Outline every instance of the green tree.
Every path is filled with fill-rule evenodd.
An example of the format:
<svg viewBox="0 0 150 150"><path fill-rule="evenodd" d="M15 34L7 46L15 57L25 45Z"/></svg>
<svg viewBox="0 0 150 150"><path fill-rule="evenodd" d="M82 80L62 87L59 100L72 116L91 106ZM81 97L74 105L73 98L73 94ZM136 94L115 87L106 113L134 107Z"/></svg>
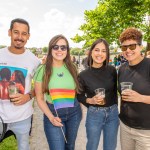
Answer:
<svg viewBox="0 0 150 150"><path fill-rule="evenodd" d="M144 40L150 42L150 26L146 23L145 18L146 16L150 15L150 1L148 0L122 0L124 1L116 0L99 0L97 6L94 10L87 11L87 10L84 12L85 16L84 15L85 23L80 26L79 30L83 31L83 35L76 34L72 39L74 42L78 43L82 41L85 41L84 47L87 47L91 45L93 41L97 39L98 38L104 38L111 44L114 42L118 43L118 38L120 34L125 28L133 26L136 27L140 28L145 34L144 35Z"/></svg>
<svg viewBox="0 0 150 150"><path fill-rule="evenodd" d="M4 45L0 45L0 49L3 48L7 47Z"/></svg>
<svg viewBox="0 0 150 150"><path fill-rule="evenodd" d="M37 47L36 49L36 47L32 47L31 49L30 47L30 51L35 54L36 54Z"/></svg>
<svg viewBox="0 0 150 150"><path fill-rule="evenodd" d="M43 53L47 53L48 51L48 47L43 47L42 49Z"/></svg>
<svg viewBox="0 0 150 150"><path fill-rule="evenodd" d="M79 56L84 55L84 50L83 50L79 48L71 48L70 52L72 56L73 55L81 55Z"/></svg>

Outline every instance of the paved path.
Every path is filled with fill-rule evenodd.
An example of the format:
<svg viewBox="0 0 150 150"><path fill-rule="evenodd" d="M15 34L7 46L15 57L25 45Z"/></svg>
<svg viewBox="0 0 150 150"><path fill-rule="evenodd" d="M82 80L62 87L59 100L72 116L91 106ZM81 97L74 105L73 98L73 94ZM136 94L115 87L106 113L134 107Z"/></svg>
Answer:
<svg viewBox="0 0 150 150"><path fill-rule="evenodd" d="M38 107L36 102L34 102L34 109L35 109L33 117L33 124L31 136L30 140L31 150L48 150L48 146L47 143L43 129L43 115L41 111ZM83 105L82 109L83 111L83 117L79 128L78 135L76 141L76 145L75 150L85 150L86 140L85 125L86 109ZM118 137L118 145L116 150L121 150L120 145L119 138L119 134ZM100 144L98 150L102 150L102 140L101 138Z"/></svg>

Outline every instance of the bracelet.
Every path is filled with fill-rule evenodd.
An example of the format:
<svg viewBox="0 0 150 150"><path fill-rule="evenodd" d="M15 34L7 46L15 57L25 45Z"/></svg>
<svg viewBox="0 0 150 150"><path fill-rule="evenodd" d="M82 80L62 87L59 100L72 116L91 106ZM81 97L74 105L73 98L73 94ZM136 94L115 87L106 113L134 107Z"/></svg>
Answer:
<svg viewBox="0 0 150 150"><path fill-rule="evenodd" d="M30 98L30 101L33 97L32 93L30 92L26 94L28 94Z"/></svg>

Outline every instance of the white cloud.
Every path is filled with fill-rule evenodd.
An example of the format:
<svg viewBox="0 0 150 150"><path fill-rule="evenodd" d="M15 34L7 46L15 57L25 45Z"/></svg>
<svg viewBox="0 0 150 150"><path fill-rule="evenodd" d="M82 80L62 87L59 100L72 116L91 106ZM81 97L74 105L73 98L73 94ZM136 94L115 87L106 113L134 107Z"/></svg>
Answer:
<svg viewBox="0 0 150 150"><path fill-rule="evenodd" d="M78 29L80 26L84 21L83 17L84 15L84 10L89 10L95 7L97 2L97 0L78 0L74 1L66 0L54 0L56 1L50 0L44 0L40 1L34 0L12 0L14 1L7 0L3 0L5 1L1 1L0 6L1 6L0 11L0 45L8 45L10 44L10 40L8 36L8 30L10 25L10 21L15 18L19 18L18 17L26 19L29 23L31 28L31 36L27 44L27 47L40 47L47 46L50 40L54 35L58 34L62 34L66 36L69 41L70 45L73 47L77 46L82 47L81 43L77 44L70 40L70 38L75 36L78 33L82 33Z"/></svg>
<svg viewBox="0 0 150 150"><path fill-rule="evenodd" d="M43 15L44 21L40 22L38 26L37 24L37 27L33 29L29 43L34 44L34 45L38 43L37 47L41 46L47 46L48 44L48 43L53 36L58 34L62 34L67 37L71 46L75 46L76 44L72 42L69 38L73 37L78 31L77 31L79 27L82 23L83 22L83 18L79 17L74 17L72 18L69 14L65 14L65 13L57 9L52 9L48 12ZM37 42L36 38L40 40Z"/></svg>

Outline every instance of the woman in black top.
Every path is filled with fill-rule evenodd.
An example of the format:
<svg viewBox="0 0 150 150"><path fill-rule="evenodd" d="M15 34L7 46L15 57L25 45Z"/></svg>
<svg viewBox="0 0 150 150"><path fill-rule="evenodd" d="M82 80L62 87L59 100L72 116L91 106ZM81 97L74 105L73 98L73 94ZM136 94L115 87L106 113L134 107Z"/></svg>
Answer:
<svg viewBox="0 0 150 150"><path fill-rule="evenodd" d="M141 55L142 45L141 47L142 41L142 34L138 29L134 28L128 28L120 35L120 39L121 47L124 56L128 61L129 62L124 64L120 67L118 75L119 84L118 82L119 87L119 91L121 94L121 90L120 83L123 82L132 82L133 84L132 90L126 90L122 93L121 110L120 114L121 126L120 125L121 133L121 149L124 150L150 150L150 59L146 58L145 58Z"/></svg>
<svg viewBox="0 0 150 150"><path fill-rule="evenodd" d="M79 101L84 104L88 108L86 122L87 143L86 148L88 150L97 150L99 144L101 132L103 129L103 150L115 150L117 142L117 136L119 121L118 117L117 98L117 75L116 70L113 66L109 66L108 64L109 60L109 46L107 42L103 39L97 39L92 45L90 49L88 58L89 68L83 71L79 74L79 80L81 84L82 89L81 93L77 96ZM105 88L105 98L101 97L95 95L95 94L94 90L98 88ZM104 98L106 102L103 106L102 103L102 102Z"/></svg>

